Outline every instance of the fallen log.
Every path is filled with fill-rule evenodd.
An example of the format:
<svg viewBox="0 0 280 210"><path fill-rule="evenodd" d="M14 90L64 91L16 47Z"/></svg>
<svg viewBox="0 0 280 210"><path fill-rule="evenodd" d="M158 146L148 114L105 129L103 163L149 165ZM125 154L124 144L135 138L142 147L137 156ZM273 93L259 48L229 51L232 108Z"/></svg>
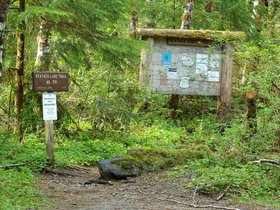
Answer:
<svg viewBox="0 0 280 210"><path fill-rule="evenodd" d="M249 162L250 163L267 163L276 165L280 166L280 162L274 160L264 159L259 159L261 160L257 160Z"/></svg>
<svg viewBox="0 0 280 210"><path fill-rule="evenodd" d="M27 165L24 163L21 163L17 164L12 164L4 165L0 166L0 168L8 169L12 168L21 167Z"/></svg>

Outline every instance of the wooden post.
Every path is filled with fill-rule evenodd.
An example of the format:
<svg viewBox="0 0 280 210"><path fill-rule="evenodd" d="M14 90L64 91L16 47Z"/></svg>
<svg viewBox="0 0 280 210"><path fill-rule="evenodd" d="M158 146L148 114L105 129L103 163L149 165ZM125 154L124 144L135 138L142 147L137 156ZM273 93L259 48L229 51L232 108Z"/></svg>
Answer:
<svg viewBox="0 0 280 210"><path fill-rule="evenodd" d="M246 93L247 111L247 121L248 119L249 128L255 133L257 132L257 128L256 113L257 108L256 107L256 96L255 92L251 91L249 91Z"/></svg>
<svg viewBox="0 0 280 210"><path fill-rule="evenodd" d="M231 101L232 89L232 76L233 56L233 48L230 44L223 46L224 56L225 56L222 62L221 78L220 93L218 104L218 110L217 110L219 117L223 119L228 120L230 116Z"/></svg>
<svg viewBox="0 0 280 210"><path fill-rule="evenodd" d="M154 44L154 38L148 38L147 41L147 46L142 49L141 54L141 61L139 78L139 82L143 84L148 86L150 89L151 85L151 73L150 68L152 60L152 56Z"/></svg>
<svg viewBox="0 0 280 210"><path fill-rule="evenodd" d="M150 69L152 62L152 58L154 43L154 38L147 38L147 45L141 49L141 60L139 78L139 82L141 83L141 87L142 89L146 88L147 94L149 97L151 94L151 88L152 90L151 84L152 80L151 79L151 73ZM148 110L149 108L149 102L147 102L142 105L143 106L142 109L144 110Z"/></svg>
<svg viewBox="0 0 280 210"><path fill-rule="evenodd" d="M55 162L54 147L54 136L53 121L51 120L46 120L45 123L45 127L46 143L46 151L49 158L50 158L51 164L52 166Z"/></svg>

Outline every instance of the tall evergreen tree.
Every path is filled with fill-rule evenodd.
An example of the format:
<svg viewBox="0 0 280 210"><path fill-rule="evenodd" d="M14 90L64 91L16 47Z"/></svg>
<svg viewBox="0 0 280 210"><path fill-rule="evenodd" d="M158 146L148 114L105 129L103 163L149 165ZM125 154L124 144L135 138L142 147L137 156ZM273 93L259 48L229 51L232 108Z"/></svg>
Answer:
<svg viewBox="0 0 280 210"><path fill-rule="evenodd" d="M23 142L23 134L22 115L21 117L23 106L24 86L23 82L24 76L24 61L25 41L25 37L24 33L25 27L25 23L26 22L22 21L19 24L19 26L17 34L17 48L16 69L16 75L15 82L16 80L15 103L15 108L16 120L14 128L15 132L18 134L19 140L22 144ZM19 0L19 13L23 13L25 9L25 0Z"/></svg>
<svg viewBox="0 0 280 210"><path fill-rule="evenodd" d="M4 46L4 34L6 22L6 17L9 5L10 5L10 0L0 0L0 83L2 80L3 62Z"/></svg>

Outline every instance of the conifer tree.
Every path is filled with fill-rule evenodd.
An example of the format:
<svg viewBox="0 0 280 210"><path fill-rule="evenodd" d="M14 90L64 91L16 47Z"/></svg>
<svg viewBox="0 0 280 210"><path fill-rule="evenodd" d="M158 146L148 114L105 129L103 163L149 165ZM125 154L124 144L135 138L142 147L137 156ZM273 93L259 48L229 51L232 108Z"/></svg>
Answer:
<svg viewBox="0 0 280 210"><path fill-rule="evenodd" d="M10 0L0 0L0 83L2 79L3 63L4 45L4 34L6 22L6 17L9 5L10 5Z"/></svg>
<svg viewBox="0 0 280 210"><path fill-rule="evenodd" d="M24 85L23 83L24 75L24 61L25 41L25 37L24 33L25 27L25 23L26 22L22 21L19 24L19 26L17 34L17 48L16 69L16 75L15 82L16 80L15 102L15 109L16 119L14 128L15 132L18 136L21 143L23 143L23 134L22 115L21 117L23 106ZM23 13L25 9L25 0L19 0L19 13Z"/></svg>

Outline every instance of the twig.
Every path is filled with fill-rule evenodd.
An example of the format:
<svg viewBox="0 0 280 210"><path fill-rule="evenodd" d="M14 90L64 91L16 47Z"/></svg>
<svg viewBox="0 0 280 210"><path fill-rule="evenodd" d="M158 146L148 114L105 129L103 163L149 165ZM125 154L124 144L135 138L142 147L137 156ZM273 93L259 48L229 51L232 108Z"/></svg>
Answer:
<svg viewBox="0 0 280 210"><path fill-rule="evenodd" d="M163 201L175 203L184 205L194 208L202 208L200 209L207 208L217 209L230 210L240 210L242 209L234 208L226 207L211 205L201 205L201 206L199 205L191 204L183 202L178 201L176 200L164 198L165 199L161 198L158 197L154 196L153 196L144 192L140 189L138 187L138 191L143 194L150 197L151 198L152 198Z"/></svg>
<svg viewBox="0 0 280 210"><path fill-rule="evenodd" d="M265 159L262 159L258 160L249 162L252 163L268 163L280 166L280 162L273 160Z"/></svg>
<svg viewBox="0 0 280 210"><path fill-rule="evenodd" d="M19 163L21 164L12 164L4 165L0 166L0 168L5 168L6 169L18 167L24 166L27 164L23 163Z"/></svg>
<svg viewBox="0 0 280 210"><path fill-rule="evenodd" d="M93 180L89 180L84 183L84 185L95 184L112 185L114 184L110 181L104 180L95 179L91 179Z"/></svg>
<svg viewBox="0 0 280 210"><path fill-rule="evenodd" d="M132 183L137 183L135 182L137 181L133 180L127 179L129 180L122 180L118 182L125 184Z"/></svg>
<svg viewBox="0 0 280 210"><path fill-rule="evenodd" d="M193 193L192 199L193 201L192 205L195 205L195 198L197 194L197 190L199 189L198 186L196 186Z"/></svg>
<svg viewBox="0 0 280 210"><path fill-rule="evenodd" d="M279 92L280 90L280 89L273 81L272 84Z"/></svg>
<svg viewBox="0 0 280 210"><path fill-rule="evenodd" d="M216 198L217 201L221 200L225 195L231 186L231 184L229 184L226 188L221 194L221 195Z"/></svg>

